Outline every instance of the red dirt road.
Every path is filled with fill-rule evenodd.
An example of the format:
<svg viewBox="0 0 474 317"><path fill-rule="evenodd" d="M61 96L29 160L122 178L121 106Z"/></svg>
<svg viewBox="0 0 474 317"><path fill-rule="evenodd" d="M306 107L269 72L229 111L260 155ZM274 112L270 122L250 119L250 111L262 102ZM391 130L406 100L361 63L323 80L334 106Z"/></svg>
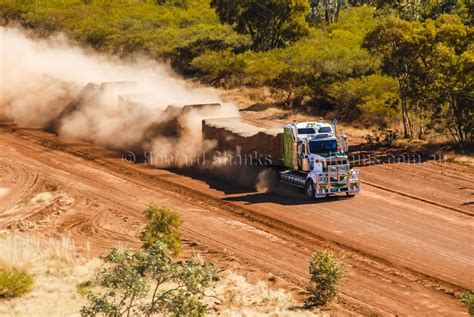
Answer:
<svg viewBox="0 0 474 317"><path fill-rule="evenodd" d="M363 192L355 198L344 197L313 202L289 190L287 196L258 192L231 182L224 182L208 176L178 171L172 172L148 167L140 164L128 165L119 160L116 154L88 144L62 139L42 131L21 129L5 124L0 127L0 226L39 231L49 235L66 235L74 238L80 248L88 241L94 254L101 253L115 244L137 245L137 235L143 223L143 209L152 201L174 208L184 217L183 237L206 256L226 265L237 265L263 279L271 272L290 288L304 287L307 277L307 263L313 251L330 248L346 256L348 269L339 303L332 306L333 313L343 315L419 315L442 316L467 315L458 298L462 291L474 286L474 204L473 167L454 164L426 163L420 165L398 164L362 167Z"/></svg>

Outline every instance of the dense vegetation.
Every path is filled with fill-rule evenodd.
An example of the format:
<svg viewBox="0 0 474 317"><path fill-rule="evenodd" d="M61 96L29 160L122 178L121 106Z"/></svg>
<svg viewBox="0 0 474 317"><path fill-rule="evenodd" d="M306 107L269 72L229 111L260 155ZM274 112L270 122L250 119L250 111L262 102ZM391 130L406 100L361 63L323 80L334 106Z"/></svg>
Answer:
<svg viewBox="0 0 474 317"><path fill-rule="evenodd" d="M217 0L160 0L152 1L76 0L46 1L38 4L34 1L23 0L0 3L0 21L3 25L17 20L23 27L35 29L42 37L58 31L64 31L76 40L99 51L125 56L138 52L169 62L175 70L186 76L195 76L206 82L227 88L244 85L256 87L267 86L281 98L281 103L289 107L317 109L321 113L335 113L340 119L367 126L387 127L401 124L404 136L424 138L432 134L446 134L458 143L467 144L473 141L474 67L473 22L472 18L473 4L467 0L386 0L251 0L239 1Z"/></svg>

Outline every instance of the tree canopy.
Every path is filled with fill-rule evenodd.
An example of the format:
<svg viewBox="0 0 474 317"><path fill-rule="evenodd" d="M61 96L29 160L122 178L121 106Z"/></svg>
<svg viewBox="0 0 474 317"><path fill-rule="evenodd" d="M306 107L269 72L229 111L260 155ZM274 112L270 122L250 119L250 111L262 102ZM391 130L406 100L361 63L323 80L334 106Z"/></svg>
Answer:
<svg viewBox="0 0 474 317"><path fill-rule="evenodd" d="M308 9L308 2L305 0L244 0L240 1L226 0L211 0L211 7L215 8L220 20L233 26L236 31L243 34L248 34L252 40L252 49L257 50L268 50L285 46L289 43L296 41L303 36L308 34L308 26L305 18L305 14Z"/></svg>
<svg viewBox="0 0 474 317"><path fill-rule="evenodd" d="M228 88L241 86L268 87L275 102L288 107L311 109L319 115L337 116L339 120L366 127L403 129L405 137L428 138L442 133L461 144L472 142L473 40L472 24L473 2L468 0L263 0L228 0L94 0L85 2L78 0L46 1L40 6L30 1L7 0L0 3L0 24L16 23L43 36L63 31L76 41L97 50L125 57L138 53L166 62L182 75L198 77L201 81Z"/></svg>
<svg viewBox="0 0 474 317"><path fill-rule="evenodd" d="M473 28L463 24L459 16L453 15L443 15L436 20L427 20L423 22L409 22L393 16L384 20L373 30L366 35L363 46L382 58L381 72L395 78L398 83L405 137L413 136L415 116L419 117L420 126L428 114L432 125L443 121L455 139L461 143L472 140L473 126L473 115L472 104L474 104L473 93Z"/></svg>

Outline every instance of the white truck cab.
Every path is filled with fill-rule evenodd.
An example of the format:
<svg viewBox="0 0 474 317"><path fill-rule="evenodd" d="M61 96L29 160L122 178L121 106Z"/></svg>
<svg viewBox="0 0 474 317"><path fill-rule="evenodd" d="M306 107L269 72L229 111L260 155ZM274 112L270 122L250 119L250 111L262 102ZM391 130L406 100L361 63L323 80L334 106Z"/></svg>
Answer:
<svg viewBox="0 0 474 317"><path fill-rule="evenodd" d="M335 135L333 127L329 124L324 122L309 122L297 123L293 123L293 124L297 130L298 138L313 138L318 135L323 136L330 137Z"/></svg>
<svg viewBox="0 0 474 317"><path fill-rule="evenodd" d="M360 191L359 179L357 171L351 170L348 158L344 151L347 147L347 142L345 138L343 146L336 138L334 129L331 125L323 122L306 122L302 123L294 123L285 127L284 132L284 166L292 169L279 172L280 181L299 187L304 187L308 196L312 198L317 198L344 192L349 196L353 196Z"/></svg>

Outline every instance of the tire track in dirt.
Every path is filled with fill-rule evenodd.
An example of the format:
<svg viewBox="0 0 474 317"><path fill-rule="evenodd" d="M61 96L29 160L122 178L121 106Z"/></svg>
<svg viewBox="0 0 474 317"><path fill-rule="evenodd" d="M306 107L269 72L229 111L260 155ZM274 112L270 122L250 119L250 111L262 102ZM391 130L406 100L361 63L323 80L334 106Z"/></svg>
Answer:
<svg viewBox="0 0 474 317"><path fill-rule="evenodd" d="M369 185L405 196L460 213L468 215L474 215L474 208L470 207L468 202L472 200L472 196L474 193L474 185L472 181L462 180L448 176L452 164L439 166L432 164L423 163L419 165L405 164L379 165L362 168L363 175L362 182Z"/></svg>
<svg viewBox="0 0 474 317"><path fill-rule="evenodd" d="M376 316L380 315L387 316L396 316L396 312L384 310L369 303L365 302L350 294L342 290L338 296L338 302L350 313L356 313L365 316L369 315ZM301 289L303 291L307 282L307 278L302 277L308 274L303 270L298 274L284 266L268 263L268 258L261 257L257 254L252 254L252 256L247 255L243 256L239 256L240 260L244 262L250 267L254 265L258 262L262 265L275 269L280 272L279 277L282 277L286 280L298 285ZM236 253L239 253L239 250L231 245L215 239L211 239L215 245L220 246L226 250L232 250ZM182 231L191 233L193 236L206 240L211 240L203 234L192 230L186 229ZM300 258L310 258L312 252L301 252Z"/></svg>
<svg viewBox="0 0 474 317"><path fill-rule="evenodd" d="M362 184L371 186L382 190L385 191L406 197L423 202L429 204L439 207L465 215L469 216L470 217L474 217L474 213L468 212L452 207L442 204L426 199L409 194L399 191L388 188L371 182L365 181L361 181Z"/></svg>

